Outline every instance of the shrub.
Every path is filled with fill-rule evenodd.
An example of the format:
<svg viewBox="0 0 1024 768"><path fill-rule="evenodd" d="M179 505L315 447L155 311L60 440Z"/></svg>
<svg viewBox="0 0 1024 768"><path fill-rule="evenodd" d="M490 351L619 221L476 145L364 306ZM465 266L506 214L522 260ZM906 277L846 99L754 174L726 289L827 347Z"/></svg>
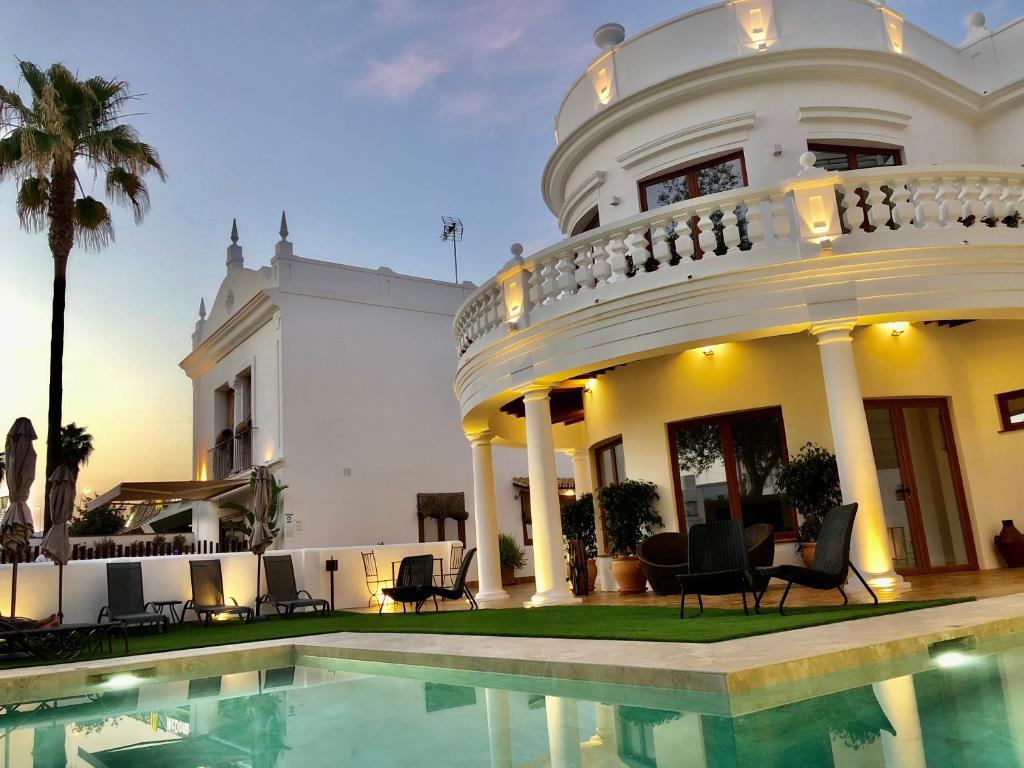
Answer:
<svg viewBox="0 0 1024 768"><path fill-rule="evenodd" d="M611 553L620 557L631 557L635 555L640 542L651 535L654 527L662 525L662 520L653 503L659 499L656 486L653 482L638 480L627 480L623 482L606 486L599 491L599 501L605 516L605 528Z"/></svg>
<svg viewBox="0 0 1024 768"><path fill-rule="evenodd" d="M124 527L125 521L121 514L106 505L90 510L80 510L79 514L69 522L68 531L71 536L104 536L116 533Z"/></svg>
<svg viewBox="0 0 1024 768"><path fill-rule="evenodd" d="M154 536L152 540L152 544L154 548L158 548L164 546L167 541L166 536L159 534Z"/></svg>
<svg viewBox="0 0 1024 768"><path fill-rule="evenodd" d="M177 534L172 539L172 551L180 553L184 551L187 544L187 537L182 534Z"/></svg>
<svg viewBox="0 0 1024 768"><path fill-rule="evenodd" d="M562 531L566 544L574 538L582 541L587 558L595 558L598 552L597 545L593 498L592 494L588 493L561 506L561 514Z"/></svg>
<svg viewBox="0 0 1024 768"><path fill-rule="evenodd" d="M516 539L511 535L503 532L499 532L498 537L498 543L500 567L503 571L510 569L515 570L523 568L526 564L525 555L525 550L521 547Z"/></svg>
<svg viewBox="0 0 1024 768"><path fill-rule="evenodd" d="M800 517L798 542L809 542L816 541L824 515L832 508L841 504L842 500L836 456L826 449L813 443L807 443L801 448L799 453L779 469L776 484L783 501L795 507Z"/></svg>

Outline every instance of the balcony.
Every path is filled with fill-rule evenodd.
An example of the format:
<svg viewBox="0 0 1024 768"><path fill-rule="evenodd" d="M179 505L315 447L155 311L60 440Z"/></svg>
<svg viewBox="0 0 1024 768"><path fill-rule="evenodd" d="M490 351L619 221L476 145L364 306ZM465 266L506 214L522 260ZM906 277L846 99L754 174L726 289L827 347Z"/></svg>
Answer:
<svg viewBox="0 0 1024 768"><path fill-rule="evenodd" d="M216 480L224 479L251 469L253 465L253 445L256 428L249 428L242 432L221 441L208 451L208 461L211 473L211 479Z"/></svg>
<svg viewBox="0 0 1024 768"><path fill-rule="evenodd" d="M460 360L455 386L465 409L516 384L520 370L536 377L605 362L624 354L641 355L654 348L731 334L756 333L768 327L793 329L812 320L812 304L831 301L827 292L837 285L855 285L851 312L864 316L898 312L965 317L1017 306L1024 283L1024 172L1011 166L902 166L827 173L805 167L805 174L767 188L746 187L662 207L565 240L524 259L519 254L468 298L455 317L454 334Z"/></svg>

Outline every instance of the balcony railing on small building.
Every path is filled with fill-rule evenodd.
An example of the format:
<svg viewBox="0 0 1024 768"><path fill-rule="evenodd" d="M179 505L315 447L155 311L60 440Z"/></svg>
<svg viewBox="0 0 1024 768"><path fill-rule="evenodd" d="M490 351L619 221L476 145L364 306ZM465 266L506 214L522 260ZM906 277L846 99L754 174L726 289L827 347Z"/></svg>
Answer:
<svg viewBox="0 0 1024 768"><path fill-rule="evenodd" d="M227 478L234 474L247 471L253 467L253 445L256 428L249 428L231 437L225 438L208 451L211 479L218 480Z"/></svg>

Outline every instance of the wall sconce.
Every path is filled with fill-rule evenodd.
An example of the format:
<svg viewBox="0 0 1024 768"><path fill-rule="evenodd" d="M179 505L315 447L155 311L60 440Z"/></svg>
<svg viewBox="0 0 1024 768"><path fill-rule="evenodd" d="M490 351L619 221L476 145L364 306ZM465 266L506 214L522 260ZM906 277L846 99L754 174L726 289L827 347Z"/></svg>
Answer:
<svg viewBox="0 0 1024 768"><path fill-rule="evenodd" d="M819 195L811 195L808 200L810 208L812 230L816 233L821 233L827 231L828 227L828 222L825 210L823 197Z"/></svg>
<svg viewBox="0 0 1024 768"><path fill-rule="evenodd" d="M772 0L739 0L735 3L737 23L740 29L742 47L759 51L766 51L776 40L773 17L774 17Z"/></svg>
<svg viewBox="0 0 1024 768"><path fill-rule="evenodd" d="M589 378L586 382L583 389L584 393L588 394L592 394L597 383L596 378Z"/></svg>
<svg viewBox="0 0 1024 768"><path fill-rule="evenodd" d="M702 349L702 352L705 357L712 357L715 353L715 348L712 346L707 346Z"/></svg>
<svg viewBox="0 0 1024 768"><path fill-rule="evenodd" d="M897 338L905 332L909 326L909 323L905 322L894 322L886 324L886 327L890 330L891 336Z"/></svg>
<svg viewBox="0 0 1024 768"><path fill-rule="evenodd" d="M503 300L505 312L505 324L511 330L516 330L525 326L526 318L527 272L521 269L503 282Z"/></svg>
<svg viewBox="0 0 1024 768"><path fill-rule="evenodd" d="M592 64L589 70L591 80L598 103L602 106L608 105L615 98L615 76L613 55L610 51Z"/></svg>
<svg viewBox="0 0 1024 768"><path fill-rule="evenodd" d="M883 23L891 51L898 54L903 54L903 18L885 6L880 9L882 15Z"/></svg>

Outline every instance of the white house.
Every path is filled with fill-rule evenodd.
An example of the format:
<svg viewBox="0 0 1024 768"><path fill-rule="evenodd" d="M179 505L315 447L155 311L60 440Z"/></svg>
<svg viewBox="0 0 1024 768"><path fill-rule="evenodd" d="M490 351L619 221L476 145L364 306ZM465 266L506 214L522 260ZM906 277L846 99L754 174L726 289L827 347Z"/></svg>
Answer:
<svg viewBox="0 0 1024 768"><path fill-rule="evenodd" d="M559 568L561 542L553 453L574 451L578 489L627 477L656 482L666 527L677 530L711 517L773 524L779 560L792 557L795 519L773 488L773 472L810 440L836 452L845 499L859 502L852 558L875 585L893 587L912 574L1001 566L993 541L1003 518L1024 517L1024 459L1024 18L992 31L976 12L964 43L953 47L870 0L730 0L687 13L626 38L621 25L606 24L594 34L601 53L569 88L555 118L555 147L542 173L542 195L567 238L526 257L518 247L502 270L467 297L455 320L456 387L465 433L484 436L477 450L477 499L493 495L487 461L490 444L525 446L530 461L538 604L569 599ZM713 467L692 458L699 441L715 445ZM481 570L481 589L493 589L494 571ZM759 467L743 460L757 448ZM526 420L508 415L514 403Z"/></svg>
<svg viewBox="0 0 1024 768"><path fill-rule="evenodd" d="M235 225L227 251L226 274L208 311L203 301L193 335L193 350L180 364L193 383L193 464L195 481L246 479L253 464L266 464L286 486L280 546L290 549L463 538L471 547L475 541L471 448L457 422L458 404L451 390L451 375L457 359L450 335L456 309L475 287L397 274L388 268L367 269L295 256L283 214L280 238L268 267L246 268ZM513 484L513 476L526 474L523 452L508 450L495 456L499 528L524 541L520 488ZM464 493L468 520L420 518L417 513L418 493ZM221 539L230 516L218 507L230 494L191 504L198 538Z"/></svg>

